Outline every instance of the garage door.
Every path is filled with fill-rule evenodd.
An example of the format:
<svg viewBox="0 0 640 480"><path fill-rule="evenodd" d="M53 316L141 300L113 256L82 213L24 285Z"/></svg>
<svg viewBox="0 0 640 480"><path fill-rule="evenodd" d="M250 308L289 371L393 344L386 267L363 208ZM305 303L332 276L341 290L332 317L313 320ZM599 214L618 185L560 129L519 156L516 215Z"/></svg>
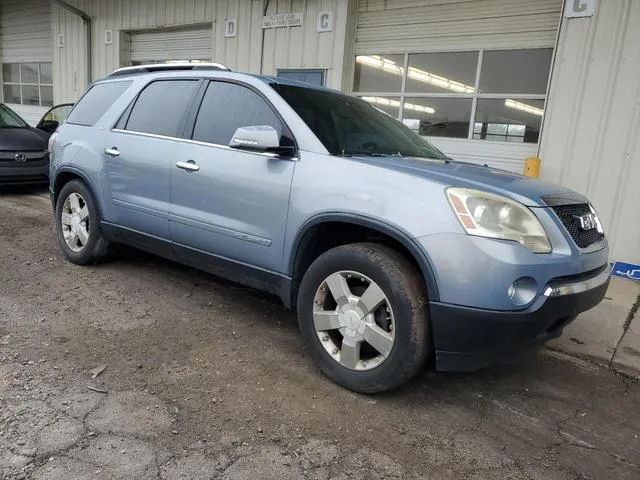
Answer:
<svg viewBox="0 0 640 480"><path fill-rule="evenodd" d="M206 28L192 28L180 30L169 30L146 32L132 33L130 39L131 64L150 63L175 60L196 60L211 61L213 57L213 43L211 26Z"/></svg>
<svg viewBox="0 0 640 480"><path fill-rule="evenodd" d="M0 5L0 60L2 64L2 85L0 100L8 105L31 124L35 124L53 103L52 69L53 53L51 25L51 3L47 0L1 0Z"/></svg>
<svg viewBox="0 0 640 480"><path fill-rule="evenodd" d="M356 37L356 57L353 92L364 99L403 121L408 126L427 138L453 158L521 172L525 158L537 154L548 80L562 4L560 0L478 0L407 0L391 2L386 0L362 0L359 4Z"/></svg>

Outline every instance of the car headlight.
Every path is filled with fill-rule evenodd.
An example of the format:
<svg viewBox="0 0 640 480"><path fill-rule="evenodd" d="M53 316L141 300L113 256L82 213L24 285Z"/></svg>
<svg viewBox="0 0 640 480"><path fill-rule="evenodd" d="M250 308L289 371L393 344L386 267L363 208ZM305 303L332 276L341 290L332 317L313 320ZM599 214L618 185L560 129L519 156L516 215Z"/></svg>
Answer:
<svg viewBox="0 0 640 480"><path fill-rule="evenodd" d="M446 191L451 207L467 233L472 235L514 241L518 242L535 253L551 253L551 246L548 238L541 224L534 214L525 206L517 202L501 196L477 190L462 188L448 188Z"/></svg>

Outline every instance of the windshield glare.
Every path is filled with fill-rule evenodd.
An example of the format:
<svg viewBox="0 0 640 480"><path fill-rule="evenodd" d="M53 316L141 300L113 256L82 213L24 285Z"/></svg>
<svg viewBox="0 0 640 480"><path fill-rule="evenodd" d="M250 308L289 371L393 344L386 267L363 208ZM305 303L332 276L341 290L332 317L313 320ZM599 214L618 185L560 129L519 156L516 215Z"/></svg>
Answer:
<svg viewBox="0 0 640 480"><path fill-rule="evenodd" d="M275 83L271 85L296 112L314 133L332 155L397 155L441 159L447 157L421 137L392 117L360 99L331 91Z"/></svg>
<svg viewBox="0 0 640 480"><path fill-rule="evenodd" d="M24 128L28 125L14 112L10 109L4 105L0 105L0 128Z"/></svg>

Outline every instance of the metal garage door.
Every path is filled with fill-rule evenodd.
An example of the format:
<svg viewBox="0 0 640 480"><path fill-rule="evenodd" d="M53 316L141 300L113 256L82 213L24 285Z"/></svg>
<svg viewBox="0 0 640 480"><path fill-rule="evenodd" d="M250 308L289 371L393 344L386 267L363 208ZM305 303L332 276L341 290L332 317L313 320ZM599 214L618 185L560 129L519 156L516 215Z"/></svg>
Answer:
<svg viewBox="0 0 640 480"><path fill-rule="evenodd" d="M52 79L51 69L53 58L51 23L51 5L49 0L1 0L0 5L0 59L3 65L4 74L2 78L2 100L31 124L35 124L47 109L52 100Z"/></svg>
<svg viewBox="0 0 640 480"><path fill-rule="evenodd" d="M132 33L130 39L131 64L175 60L202 60L211 61L213 56L213 43L211 26L204 28L192 28L181 30L169 30L146 32Z"/></svg>
<svg viewBox="0 0 640 480"><path fill-rule="evenodd" d="M562 7L562 0L398 0L361 0L359 4L355 46L356 60L353 92L402 120L454 158L522 172L524 159L537 153L548 75Z"/></svg>

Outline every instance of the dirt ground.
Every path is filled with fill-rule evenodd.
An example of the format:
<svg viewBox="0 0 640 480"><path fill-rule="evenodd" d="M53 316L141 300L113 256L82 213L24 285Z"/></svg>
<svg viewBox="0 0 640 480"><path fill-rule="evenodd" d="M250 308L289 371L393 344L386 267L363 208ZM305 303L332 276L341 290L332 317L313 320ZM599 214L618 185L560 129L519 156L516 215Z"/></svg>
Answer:
<svg viewBox="0 0 640 480"><path fill-rule="evenodd" d="M640 385L594 365L548 352L527 363L468 374L447 375L425 372L404 389L376 396L356 395L335 385L321 375L302 350L294 316L271 297L133 250L120 249L111 262L95 267L77 267L63 260L53 235L51 208L44 189L34 191L14 190L0 194L0 479L285 479L469 478L610 479L640 478ZM93 380L90 371L103 365L107 368Z"/></svg>

